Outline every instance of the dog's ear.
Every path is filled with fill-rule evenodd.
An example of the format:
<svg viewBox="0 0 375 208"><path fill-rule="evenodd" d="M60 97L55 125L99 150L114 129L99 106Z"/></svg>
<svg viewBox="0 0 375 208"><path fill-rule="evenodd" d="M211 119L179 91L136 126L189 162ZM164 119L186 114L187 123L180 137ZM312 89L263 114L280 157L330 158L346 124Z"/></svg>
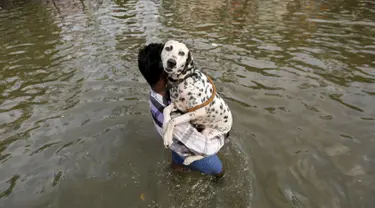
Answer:
<svg viewBox="0 0 375 208"><path fill-rule="evenodd" d="M194 63L193 58L190 51L188 53L188 57L186 61L185 66L181 73L181 74L185 74L187 71L188 70L194 68Z"/></svg>
<svg viewBox="0 0 375 208"><path fill-rule="evenodd" d="M188 69L190 69L194 67L194 63L192 55L190 51L188 53L188 58L187 59L185 68Z"/></svg>

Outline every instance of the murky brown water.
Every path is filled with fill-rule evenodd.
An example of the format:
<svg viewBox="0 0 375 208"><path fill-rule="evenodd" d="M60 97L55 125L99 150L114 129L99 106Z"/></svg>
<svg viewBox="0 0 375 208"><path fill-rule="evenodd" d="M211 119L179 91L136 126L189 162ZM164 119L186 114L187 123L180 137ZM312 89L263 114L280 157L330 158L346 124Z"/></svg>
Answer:
<svg viewBox="0 0 375 208"><path fill-rule="evenodd" d="M318 1L276 0L272 1L242 0L179 1L123 0L81 0L28 1L24 2L0 0L0 207L164 207L319 207L373 207L375 190L375 2L354 0ZM168 169L169 152L164 149L150 118L147 101L148 86L137 70L136 59L138 49L146 43L164 41L170 38L184 41L192 51L199 66L214 78L219 90L232 109L235 121L231 142L219 153L227 171L226 179L217 185L199 174L175 174Z"/></svg>

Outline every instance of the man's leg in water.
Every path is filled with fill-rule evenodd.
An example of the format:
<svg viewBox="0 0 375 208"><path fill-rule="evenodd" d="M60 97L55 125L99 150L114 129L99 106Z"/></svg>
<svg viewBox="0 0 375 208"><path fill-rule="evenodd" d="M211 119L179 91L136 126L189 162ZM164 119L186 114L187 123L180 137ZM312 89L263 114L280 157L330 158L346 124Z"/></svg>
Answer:
<svg viewBox="0 0 375 208"><path fill-rule="evenodd" d="M220 176L220 177L224 174L223 167L223 166L218 156L215 154L194 162L188 166L186 166L192 169L192 170L196 170L208 175ZM176 153L172 151L172 160L175 166L176 165L183 165L184 158L180 156Z"/></svg>

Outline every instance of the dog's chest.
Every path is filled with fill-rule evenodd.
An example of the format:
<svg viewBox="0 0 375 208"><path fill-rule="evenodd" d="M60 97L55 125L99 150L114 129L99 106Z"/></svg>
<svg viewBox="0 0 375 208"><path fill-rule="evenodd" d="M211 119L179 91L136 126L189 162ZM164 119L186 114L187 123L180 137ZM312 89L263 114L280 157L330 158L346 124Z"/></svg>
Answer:
<svg viewBox="0 0 375 208"><path fill-rule="evenodd" d="M186 112L187 109L192 108L205 102L210 99L213 92L213 86L209 82L205 76L203 77L199 76L195 76L189 77L185 79L178 83L174 83L170 89L170 95L171 99L175 104L178 109L184 112Z"/></svg>

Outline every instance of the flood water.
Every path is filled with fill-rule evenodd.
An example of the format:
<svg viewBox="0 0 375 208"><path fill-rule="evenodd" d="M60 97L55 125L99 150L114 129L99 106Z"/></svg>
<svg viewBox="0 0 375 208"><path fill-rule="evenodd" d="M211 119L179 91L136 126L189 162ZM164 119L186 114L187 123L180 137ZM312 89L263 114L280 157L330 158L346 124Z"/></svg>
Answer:
<svg viewBox="0 0 375 208"><path fill-rule="evenodd" d="M24 1L0 0L0 208L49 207L68 208L97 207L165 207L272 208L309 207L320 208L373 207L375 203L375 21L375 1L371 0L300 0L211 0L207 1L191 0L91 0L34 0ZM148 107L148 86L138 71L136 57L139 48L147 43L164 41L174 38L188 45L199 67L213 77L219 91L233 111L234 124L230 142L219 152L226 170L226 177L218 183L213 183L209 177L194 173L177 174L169 169L170 152L165 149L153 126Z"/></svg>

